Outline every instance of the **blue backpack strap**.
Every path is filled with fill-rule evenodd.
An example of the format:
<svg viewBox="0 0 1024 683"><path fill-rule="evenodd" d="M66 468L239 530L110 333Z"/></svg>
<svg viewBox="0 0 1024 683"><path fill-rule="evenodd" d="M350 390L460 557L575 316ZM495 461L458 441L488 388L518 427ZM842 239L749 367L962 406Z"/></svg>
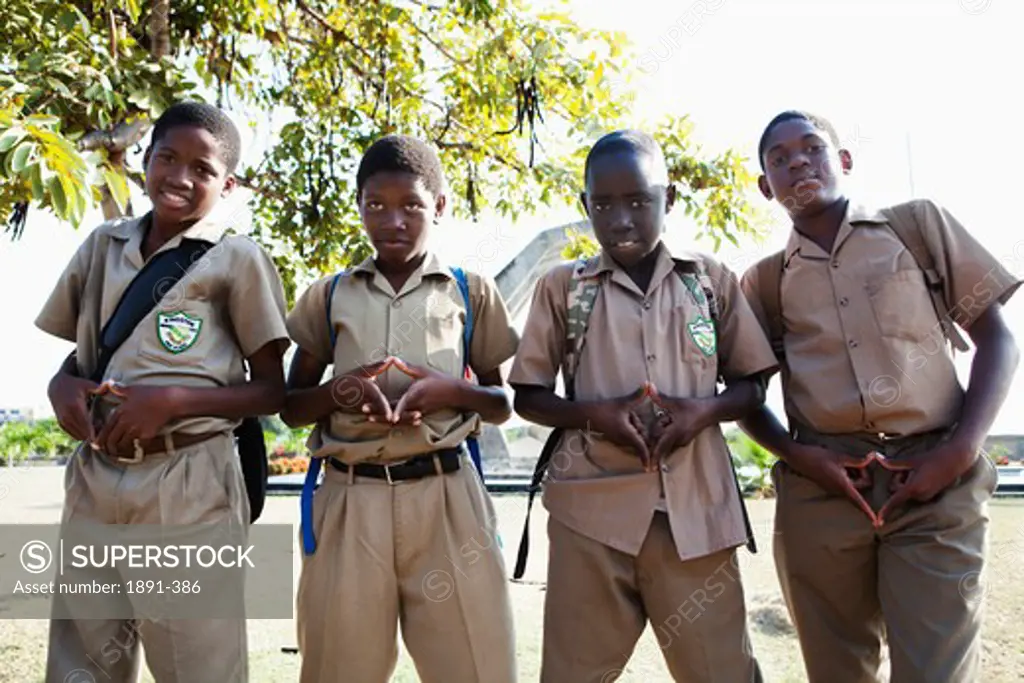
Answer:
<svg viewBox="0 0 1024 683"><path fill-rule="evenodd" d="M316 545L312 522L312 509L314 492L317 486L322 463L320 458L311 458L303 485L300 500L300 512L303 550L305 555L312 555L315 551ZM340 278L344 275L346 271L341 271L332 278L325 304L325 314L331 349L335 348L337 335L331 317L334 292Z"/></svg>
<svg viewBox="0 0 1024 683"><path fill-rule="evenodd" d="M469 365L470 357L470 347L474 326L474 314L471 302L468 280L464 271L458 267L451 267L450 270L455 278L464 302L466 312L463 336L463 366L464 374ZM474 437L468 437L467 446L472 460L482 479L484 475L478 440Z"/></svg>

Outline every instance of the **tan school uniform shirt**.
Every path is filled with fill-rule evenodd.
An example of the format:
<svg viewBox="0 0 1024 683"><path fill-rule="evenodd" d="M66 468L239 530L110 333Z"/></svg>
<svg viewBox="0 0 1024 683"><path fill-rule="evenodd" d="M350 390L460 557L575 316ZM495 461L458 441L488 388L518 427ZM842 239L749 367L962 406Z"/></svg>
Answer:
<svg viewBox="0 0 1024 683"><path fill-rule="evenodd" d="M334 377L394 355L411 364L429 367L452 377L463 377L463 333L466 311L463 298L453 274L430 252L421 265L396 293L370 258L338 278L331 303L330 322L337 335L335 349L331 349L326 306L333 275L317 281L301 296L287 320L289 333L298 346L326 365L334 365ZM362 414L340 411L332 412L328 424L315 426L309 444L315 457L331 456L349 464L364 462L394 462L437 450L456 448L468 437L479 432L482 422L477 414L447 409L423 417L420 426L391 426L370 422ZM506 306L492 280L466 272L475 324L470 347L470 367L477 376L492 371L514 355L519 336L511 325ZM393 367L378 377L378 384L389 401L397 401L414 380ZM339 402L353 399L339 394Z"/></svg>
<svg viewBox="0 0 1024 683"><path fill-rule="evenodd" d="M662 394L674 397L712 397L720 376L728 382L774 368L776 362L768 342L740 290L737 277L710 257L689 254L674 258L662 244L646 296L607 254L591 261L585 274L606 273L593 307L575 381L578 401L621 398L651 380ZM690 444L674 451L656 472L644 472L639 457L604 439L600 433L567 430L552 459L543 498L550 515L574 531L632 556L639 553L662 495L679 557L685 560L742 544L747 540L742 510L728 450L719 425L703 430ZM540 279L509 379L511 385L533 385L553 389L566 351L567 295L573 264L562 264ZM701 261L713 282L720 311L716 347L704 352L691 335L690 326L702 317L700 305L675 271L677 261ZM649 401L639 409L648 423L654 414Z"/></svg>
<svg viewBox="0 0 1024 683"><path fill-rule="evenodd" d="M784 388L786 414L825 434L863 433L909 435L950 427L960 418L964 395L922 273L914 259L878 210L850 203L830 254L793 229L785 253L780 296L784 329L785 361L788 375ZM976 241L948 211L929 200L914 201L914 212L945 286L943 294L947 310L960 327L968 328L993 302L1007 302L1022 281ZM743 277L742 286L757 315L763 320L762 286L753 267Z"/></svg>
<svg viewBox="0 0 1024 683"><path fill-rule="evenodd" d="M243 384L247 381L245 360L269 342L277 341L282 355L289 343L285 326L286 302L279 274L270 258L253 240L243 236L227 236L222 222L200 221L159 248L158 253L175 248L186 238L215 243L172 288L161 288L159 301L112 357L104 377L128 385L219 387ZM141 248L149 215L136 218L123 218L102 224L89 235L72 258L35 322L41 330L76 344L80 375L88 378L97 366L101 332L129 284L144 266ZM160 433L184 432L196 434L235 429L239 421L213 417L191 417L168 423Z"/></svg>

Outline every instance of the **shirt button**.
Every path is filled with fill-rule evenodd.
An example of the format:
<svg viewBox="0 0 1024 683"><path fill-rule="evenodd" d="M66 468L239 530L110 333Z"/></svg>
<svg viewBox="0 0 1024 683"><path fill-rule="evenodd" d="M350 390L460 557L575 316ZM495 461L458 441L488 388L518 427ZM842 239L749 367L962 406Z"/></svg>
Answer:
<svg viewBox="0 0 1024 683"><path fill-rule="evenodd" d="M650 301L645 301L644 300L643 305L644 310L650 310L650 309L652 305Z"/></svg>
<svg viewBox="0 0 1024 683"><path fill-rule="evenodd" d="M655 359L655 355L653 354L649 354L646 356L646 360L649 362L653 362Z"/></svg>
<svg viewBox="0 0 1024 683"><path fill-rule="evenodd" d="M831 268L838 269L840 264L838 260L832 260L831 264Z"/></svg>
<svg viewBox="0 0 1024 683"><path fill-rule="evenodd" d="M859 344L856 340L849 340L849 347L852 348L857 348Z"/></svg>
<svg viewBox="0 0 1024 683"><path fill-rule="evenodd" d="M660 471L664 473L668 473L669 471L669 467L668 465L664 463L660 465Z"/></svg>
<svg viewBox="0 0 1024 683"><path fill-rule="evenodd" d="M839 301L840 306L844 307L848 306L849 302L848 298L844 297L841 297Z"/></svg>
<svg viewBox="0 0 1024 683"><path fill-rule="evenodd" d="M400 308L401 306L401 300L395 299L392 303L392 307L395 308Z"/></svg>

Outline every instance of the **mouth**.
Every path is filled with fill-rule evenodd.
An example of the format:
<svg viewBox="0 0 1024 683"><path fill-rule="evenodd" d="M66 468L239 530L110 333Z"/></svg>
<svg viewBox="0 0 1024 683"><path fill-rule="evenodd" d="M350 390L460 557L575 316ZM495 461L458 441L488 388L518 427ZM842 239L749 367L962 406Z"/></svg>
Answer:
<svg viewBox="0 0 1024 683"><path fill-rule="evenodd" d="M815 187L820 187L823 185L821 180L816 176L806 176L796 180L791 183L791 187L795 189L812 186Z"/></svg>
<svg viewBox="0 0 1024 683"><path fill-rule="evenodd" d="M161 190L159 194L159 198L164 205L173 208L186 208L190 203L190 198L182 194L167 190Z"/></svg>
<svg viewBox="0 0 1024 683"><path fill-rule="evenodd" d="M622 249L627 249L632 248L639 245L639 242L636 240L622 240L610 244L611 248Z"/></svg>

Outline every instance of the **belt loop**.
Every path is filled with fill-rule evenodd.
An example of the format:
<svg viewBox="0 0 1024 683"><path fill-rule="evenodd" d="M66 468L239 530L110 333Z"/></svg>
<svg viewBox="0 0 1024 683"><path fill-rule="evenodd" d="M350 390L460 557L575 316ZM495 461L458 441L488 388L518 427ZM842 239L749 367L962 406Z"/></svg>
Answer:
<svg viewBox="0 0 1024 683"><path fill-rule="evenodd" d="M347 473L348 477L348 485L350 486L354 485L355 471L355 465L349 465Z"/></svg>
<svg viewBox="0 0 1024 683"><path fill-rule="evenodd" d="M175 456L175 448L173 438L170 432L164 434L165 453L170 456Z"/></svg>
<svg viewBox="0 0 1024 683"><path fill-rule="evenodd" d="M440 476L444 475L443 467L438 454L434 453L432 456L432 459L436 473L436 474Z"/></svg>

